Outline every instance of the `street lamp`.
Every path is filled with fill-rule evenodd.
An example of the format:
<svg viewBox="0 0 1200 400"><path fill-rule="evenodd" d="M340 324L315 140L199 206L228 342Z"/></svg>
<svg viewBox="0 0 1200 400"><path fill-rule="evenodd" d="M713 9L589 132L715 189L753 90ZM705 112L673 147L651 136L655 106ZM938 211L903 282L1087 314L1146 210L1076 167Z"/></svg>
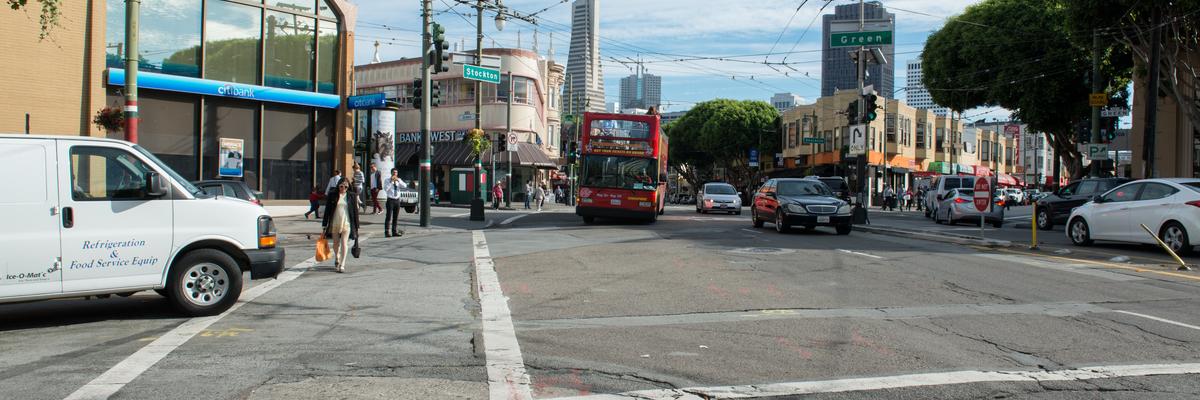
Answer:
<svg viewBox="0 0 1200 400"><path fill-rule="evenodd" d="M498 8L497 14L494 20L496 27L498 31L503 31L506 24L507 17L505 15L505 8L498 0L497 4Z"/></svg>

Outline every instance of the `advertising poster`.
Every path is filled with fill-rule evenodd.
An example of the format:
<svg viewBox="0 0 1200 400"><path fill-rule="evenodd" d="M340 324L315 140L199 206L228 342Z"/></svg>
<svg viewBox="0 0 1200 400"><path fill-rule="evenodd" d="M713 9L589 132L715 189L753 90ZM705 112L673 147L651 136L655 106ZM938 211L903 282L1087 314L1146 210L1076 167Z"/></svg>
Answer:
<svg viewBox="0 0 1200 400"><path fill-rule="evenodd" d="M219 138L219 161L218 176L223 177L243 177L243 170L244 150L243 145L244 141L242 139L224 138Z"/></svg>
<svg viewBox="0 0 1200 400"><path fill-rule="evenodd" d="M396 115L395 111L389 110L371 110L372 120L371 125L373 129L371 140L371 160L378 170L382 172L385 177L390 175L391 169L395 167L394 153L395 151L395 121Z"/></svg>

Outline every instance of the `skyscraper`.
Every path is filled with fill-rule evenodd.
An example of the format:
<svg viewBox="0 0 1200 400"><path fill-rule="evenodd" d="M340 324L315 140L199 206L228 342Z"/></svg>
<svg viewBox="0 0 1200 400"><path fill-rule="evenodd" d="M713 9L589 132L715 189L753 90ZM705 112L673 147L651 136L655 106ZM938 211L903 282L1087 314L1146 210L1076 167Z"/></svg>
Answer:
<svg viewBox="0 0 1200 400"><path fill-rule="evenodd" d="M620 88L620 103L623 108L628 108L647 109L651 107L660 108L661 100L661 77L643 72L645 71L640 67L638 73L622 78Z"/></svg>
<svg viewBox="0 0 1200 400"><path fill-rule="evenodd" d="M778 111L782 112L790 109L798 105L805 100L800 96L793 93L776 93L771 99L771 103Z"/></svg>
<svg viewBox="0 0 1200 400"><path fill-rule="evenodd" d="M836 90L857 89L857 70L847 52L856 48L850 47L831 48L827 39L822 39L822 69L821 76L822 82L821 93L822 97L833 95ZM869 64L867 68L867 76L864 81L864 85L873 85L879 95L886 98L893 98L894 94L894 45L879 46L888 61L886 65ZM832 31L857 30L860 8L859 4L836 5L834 14L823 15L823 38L829 38ZM894 33L895 15L887 12L879 1L871 1L864 4L865 23L870 24L879 24L886 23ZM838 29L852 26L854 29Z"/></svg>
<svg viewBox="0 0 1200 400"><path fill-rule="evenodd" d="M573 4L572 21L572 33L566 70L568 84L565 88L564 105L569 105L568 114L577 115L584 111L600 112L604 111L605 105L602 67L600 61L598 22L599 22L598 7L599 0L575 0Z"/></svg>
<svg viewBox="0 0 1200 400"><path fill-rule="evenodd" d="M908 62L906 67L906 79L907 83L905 89L907 104L915 108L922 109L928 109L940 116L946 116L949 110L934 103L929 92L922 82L923 74L922 66L920 57Z"/></svg>

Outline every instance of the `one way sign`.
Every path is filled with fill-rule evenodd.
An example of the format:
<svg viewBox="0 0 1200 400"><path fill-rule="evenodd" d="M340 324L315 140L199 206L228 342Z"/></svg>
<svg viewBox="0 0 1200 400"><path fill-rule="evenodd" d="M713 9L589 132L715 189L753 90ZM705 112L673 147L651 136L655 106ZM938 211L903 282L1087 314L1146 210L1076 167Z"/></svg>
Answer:
<svg viewBox="0 0 1200 400"><path fill-rule="evenodd" d="M866 140L865 133L868 126L864 124L854 125L849 127L849 136L850 142L848 152L849 155L855 155L864 154L866 151Z"/></svg>

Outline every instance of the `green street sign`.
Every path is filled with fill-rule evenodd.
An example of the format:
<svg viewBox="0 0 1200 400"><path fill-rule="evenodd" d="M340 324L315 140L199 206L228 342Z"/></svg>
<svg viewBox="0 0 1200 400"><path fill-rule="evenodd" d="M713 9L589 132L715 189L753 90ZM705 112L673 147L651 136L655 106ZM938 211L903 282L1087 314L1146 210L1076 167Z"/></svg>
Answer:
<svg viewBox="0 0 1200 400"><path fill-rule="evenodd" d="M890 31L871 31L867 32L843 32L831 33L829 43L830 47L851 47L866 46L891 45L893 33Z"/></svg>
<svg viewBox="0 0 1200 400"><path fill-rule="evenodd" d="M574 115L572 115L568 114L568 115L563 116L563 122L570 124L574 122Z"/></svg>
<svg viewBox="0 0 1200 400"><path fill-rule="evenodd" d="M802 143L805 144L825 144L826 142L824 138L810 137L806 137L802 139Z"/></svg>
<svg viewBox="0 0 1200 400"><path fill-rule="evenodd" d="M495 84L500 84L500 71L497 69L492 69L469 65L463 65L463 77L467 79L480 81Z"/></svg>

